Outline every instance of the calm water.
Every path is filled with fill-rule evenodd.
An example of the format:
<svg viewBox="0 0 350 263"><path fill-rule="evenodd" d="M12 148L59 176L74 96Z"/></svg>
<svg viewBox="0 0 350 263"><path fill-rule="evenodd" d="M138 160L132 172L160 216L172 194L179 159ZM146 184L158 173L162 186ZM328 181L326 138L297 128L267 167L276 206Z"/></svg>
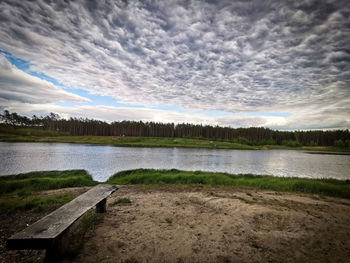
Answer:
<svg viewBox="0 0 350 263"><path fill-rule="evenodd" d="M227 150L172 148L140 148L128 147L96 146L79 144L45 143L0 143L0 175L24 173L31 171L52 170L85 169L92 175L95 180L104 181L116 172L124 170L139 168L145 168L168 169L173 168L185 170L196 170L238 173L269 174L277 176L290 176L320 178L350 179L350 155L329 155L309 154L301 151L283 150L263 150L259 151L241 150Z"/></svg>

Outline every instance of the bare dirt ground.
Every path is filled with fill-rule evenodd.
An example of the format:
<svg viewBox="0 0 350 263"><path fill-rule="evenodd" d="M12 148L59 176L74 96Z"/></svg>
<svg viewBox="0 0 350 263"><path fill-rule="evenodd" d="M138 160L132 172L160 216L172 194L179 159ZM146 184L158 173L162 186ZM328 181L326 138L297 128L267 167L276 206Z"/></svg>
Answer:
<svg viewBox="0 0 350 263"><path fill-rule="evenodd" d="M93 235L86 243L82 252L74 261L79 262L350 262L350 201L332 198L318 198L317 196L242 189L228 187L144 186L122 186L109 200L110 204L121 197L127 197L135 201L130 205L110 206L102 224L98 226Z"/></svg>
<svg viewBox="0 0 350 263"><path fill-rule="evenodd" d="M192 186L156 186L130 185L121 187L108 201L109 205L103 221L86 238L84 247L75 258L64 262L206 262L350 262L350 200L331 198L322 198L318 196L224 187ZM22 256L21 262L42 262L42 257L29 257L21 252L12 251L12 257L18 259ZM111 205L122 196L132 199L134 203L127 205ZM7 262L19 262L17 259ZM0 223L4 223L3 218Z"/></svg>

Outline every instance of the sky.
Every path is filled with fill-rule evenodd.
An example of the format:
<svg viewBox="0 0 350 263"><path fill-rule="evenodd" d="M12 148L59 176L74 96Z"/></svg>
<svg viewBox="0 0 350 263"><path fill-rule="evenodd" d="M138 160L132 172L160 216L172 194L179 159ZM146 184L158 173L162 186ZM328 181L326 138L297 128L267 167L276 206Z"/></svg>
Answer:
<svg viewBox="0 0 350 263"><path fill-rule="evenodd" d="M74 117L94 118L107 121L134 120L165 122L206 124L235 127L265 127L281 130L338 129L350 129L350 0L241 1L230 0L214 1L210 0L186 1L92 1L46 1L0 0L0 111L7 110L24 115L44 115L54 112L65 118Z"/></svg>

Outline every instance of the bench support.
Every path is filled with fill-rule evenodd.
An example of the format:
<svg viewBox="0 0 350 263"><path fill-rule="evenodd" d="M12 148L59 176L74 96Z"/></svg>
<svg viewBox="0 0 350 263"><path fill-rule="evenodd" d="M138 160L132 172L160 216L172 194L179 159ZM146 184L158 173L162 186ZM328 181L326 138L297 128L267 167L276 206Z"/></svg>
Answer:
<svg viewBox="0 0 350 263"><path fill-rule="evenodd" d="M53 262L51 263L59 262L59 261L64 253L65 249L64 251L63 241L61 236L59 236L53 241L52 241L50 245L46 250L45 256L44 263L48 263Z"/></svg>
<svg viewBox="0 0 350 263"><path fill-rule="evenodd" d="M96 213L105 213L106 211L106 198L102 200L96 205Z"/></svg>

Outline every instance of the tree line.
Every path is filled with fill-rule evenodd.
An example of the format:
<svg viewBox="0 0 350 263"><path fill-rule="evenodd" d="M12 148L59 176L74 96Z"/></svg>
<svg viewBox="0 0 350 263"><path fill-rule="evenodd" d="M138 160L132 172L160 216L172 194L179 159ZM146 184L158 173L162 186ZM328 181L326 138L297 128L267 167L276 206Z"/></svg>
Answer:
<svg viewBox="0 0 350 263"><path fill-rule="evenodd" d="M32 116L31 118L7 111L6 109L3 114L0 114L0 120L2 124L15 127L27 127L54 130L55 131L66 132L72 135L85 136L89 135L94 136L131 136L154 137L184 137L217 139L232 141L245 144L256 145L272 144L292 146L308 145L313 146L327 146L350 147L350 133L348 129L344 130L334 130L286 131L280 131L262 127L238 128L225 127L185 123L179 124L154 122L132 121L117 121L110 123L103 121L93 119L81 118L61 118L58 114L52 113L46 116Z"/></svg>

